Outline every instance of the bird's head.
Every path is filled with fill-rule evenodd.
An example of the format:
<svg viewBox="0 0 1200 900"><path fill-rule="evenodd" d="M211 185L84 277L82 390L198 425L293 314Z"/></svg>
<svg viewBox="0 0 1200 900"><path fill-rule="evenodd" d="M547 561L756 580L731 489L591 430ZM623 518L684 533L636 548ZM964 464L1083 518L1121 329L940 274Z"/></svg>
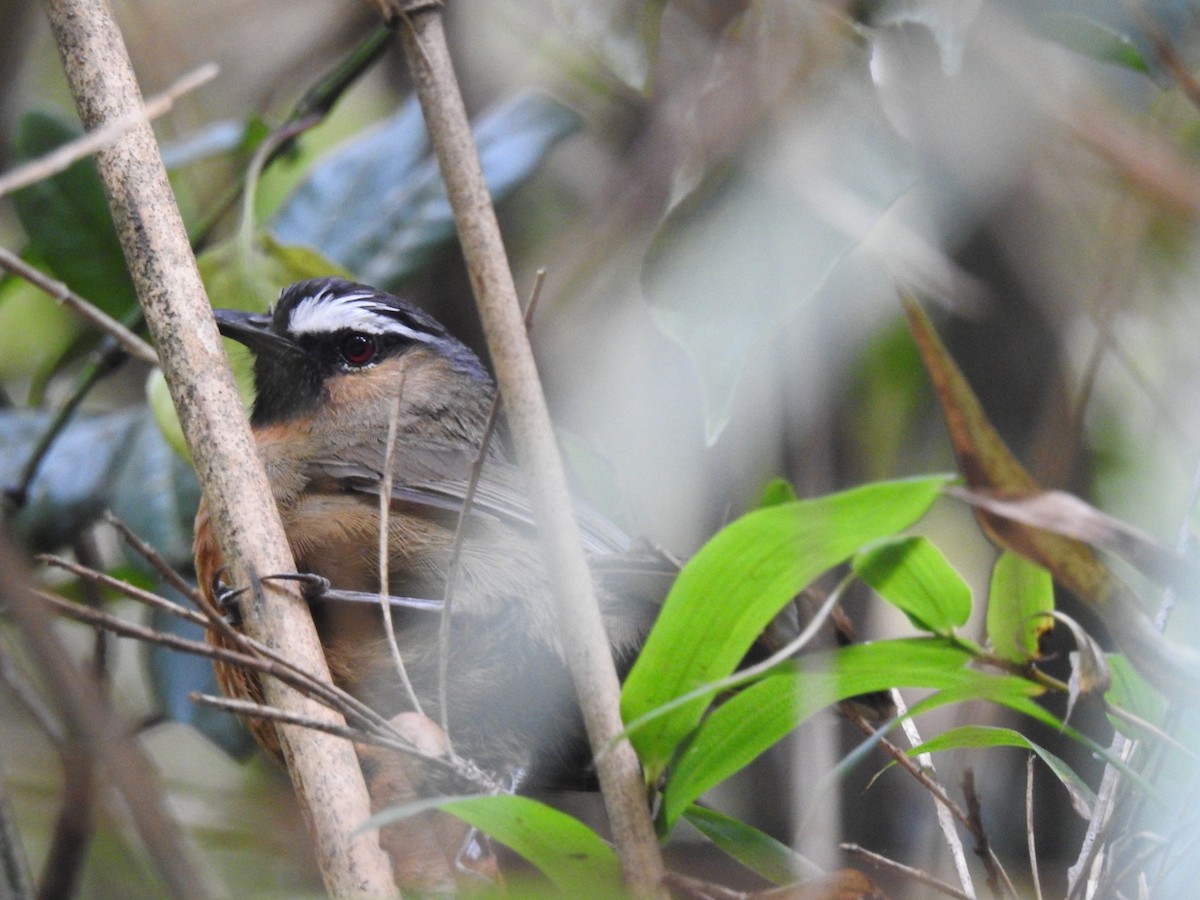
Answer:
<svg viewBox="0 0 1200 900"><path fill-rule="evenodd" d="M254 377L256 396L252 417L253 425L260 426L326 413L352 427L368 415L377 426L379 413L401 395L406 416L420 418L469 413L472 419L491 400L492 384L478 357L430 315L392 294L339 278L327 277L298 282L284 289L271 310L264 314L225 309L214 310L220 333L247 346L255 354ZM466 403L471 409L454 409Z"/></svg>

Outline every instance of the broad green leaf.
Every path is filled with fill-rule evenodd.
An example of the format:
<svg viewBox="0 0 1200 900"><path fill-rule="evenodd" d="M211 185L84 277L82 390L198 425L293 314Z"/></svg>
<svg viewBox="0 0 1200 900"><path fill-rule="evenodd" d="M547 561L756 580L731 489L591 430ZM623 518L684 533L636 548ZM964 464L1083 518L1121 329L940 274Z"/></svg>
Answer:
<svg viewBox="0 0 1200 900"><path fill-rule="evenodd" d="M1044 568L1013 553L1006 551L998 557L992 571L987 610L987 632L992 651L999 658L1017 663L1024 663L1039 657L1039 637L1051 627L1053 619L1044 614L1054 610L1054 596L1051 576Z"/></svg>
<svg viewBox="0 0 1200 900"><path fill-rule="evenodd" d="M76 163L66 170L18 191L12 196L18 217L29 239L30 250L45 263L57 278L115 318L121 319L136 307L136 297L94 161L89 158ZM80 135L78 130L45 113L33 112L24 116L19 123L14 141L16 156L21 162L38 158Z"/></svg>
<svg viewBox="0 0 1200 900"><path fill-rule="evenodd" d="M501 795L434 798L383 811L371 817L359 831L377 828L430 809L440 809L477 828L511 849L536 867L567 896L602 897L620 895L620 863L615 851L588 826L569 815L528 797L505 794Z"/></svg>
<svg viewBox="0 0 1200 900"><path fill-rule="evenodd" d="M684 817L699 831L721 849L749 869L776 885L785 885L821 877L825 874L819 866L771 836L739 820L712 809L692 804L684 813Z"/></svg>
<svg viewBox="0 0 1200 900"><path fill-rule="evenodd" d="M704 720L670 772L663 797L662 830L667 833L693 801L757 757L802 722L830 704L857 695L894 687L953 688L990 676L965 668L972 656L968 650L939 638L913 638L847 646L829 654L816 655L777 668L773 673L721 704Z"/></svg>
<svg viewBox="0 0 1200 900"><path fill-rule="evenodd" d="M820 498L781 504L749 513L722 530L684 566L622 691L622 713L626 723L689 691L730 674L765 627L788 602L822 572L848 559L858 548L908 527L927 511L947 480L943 475L918 479L878 483ZM700 719L709 701L700 697L649 723L631 736L646 769L648 782L653 782Z"/></svg>
<svg viewBox="0 0 1200 900"><path fill-rule="evenodd" d="M1084 819L1090 818L1095 796L1091 788L1061 758L1013 729L989 726L969 725L951 729L909 751L909 756L955 748L1015 747L1034 751L1061 782L1069 795L1074 809Z"/></svg>
<svg viewBox="0 0 1200 900"><path fill-rule="evenodd" d="M281 243L311 247L359 279L387 290L425 262L434 249L454 237L454 226L450 206L435 159L430 153L419 107L414 99L391 118L364 132L318 162L280 208L272 223L273 234ZM578 127L578 116L544 95L523 94L485 114L472 128L492 198L500 199L529 177L545 154L555 143Z"/></svg>
<svg viewBox="0 0 1200 900"><path fill-rule="evenodd" d="M904 612L916 627L943 636L950 636L956 628L966 623L971 611L972 600L970 588L937 547L924 537L912 537L888 541L863 551L854 558L852 565L854 573L884 598Z"/></svg>

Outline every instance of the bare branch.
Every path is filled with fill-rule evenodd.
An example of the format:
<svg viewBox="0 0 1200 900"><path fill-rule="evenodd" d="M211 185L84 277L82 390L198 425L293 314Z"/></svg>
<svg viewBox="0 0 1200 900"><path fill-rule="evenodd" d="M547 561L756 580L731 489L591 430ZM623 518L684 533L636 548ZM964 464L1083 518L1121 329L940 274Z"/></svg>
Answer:
<svg viewBox="0 0 1200 900"><path fill-rule="evenodd" d="M853 854L881 867L905 876L923 884L930 886L947 895L962 900L974 900L973 895L964 892L924 872L883 856L853 843L843 843L838 847L845 852Z"/></svg>
<svg viewBox="0 0 1200 900"><path fill-rule="evenodd" d="M200 605L200 592L153 547L132 530L130 526L110 511L105 511L104 520L117 529L127 544L153 567L165 581L180 594Z"/></svg>
<svg viewBox="0 0 1200 900"><path fill-rule="evenodd" d="M121 323L73 291L66 285L46 275L6 249L0 247L0 267L22 278L40 289L106 334L111 335L132 357L152 365L158 365L158 358L153 348Z"/></svg>
<svg viewBox="0 0 1200 900"><path fill-rule="evenodd" d="M207 62L185 74L163 92L147 100L143 108L109 121L101 128L91 131L45 155L29 162L0 177L0 197L62 172L78 161L97 152L118 139L131 129L159 117L172 109L176 100L214 79L220 70L215 63Z"/></svg>
<svg viewBox="0 0 1200 900"><path fill-rule="evenodd" d="M986 831L983 826L981 804L975 784L973 767L967 766L963 773L963 790L967 805L968 817L971 824L971 831L976 840L975 853L983 861L987 874L988 886L995 897L1003 895L1001 880L1005 882L1005 887L1009 894L1015 898L1017 894L1007 875L999 865L994 853L991 849Z"/></svg>
<svg viewBox="0 0 1200 900"><path fill-rule="evenodd" d="M253 588L243 608L243 622L250 635L271 645L322 681L331 679L307 605L296 586L281 581L263 589L255 575L296 571L267 479L257 455L183 224L151 128L143 121L98 154L98 166L134 283L205 494L211 527L237 581ZM287 726L279 729L284 758L310 828L326 888L332 895L367 894L387 897L395 892L390 862L374 837L353 832L371 813L365 782L352 747L331 736ZM126 47L108 4L88 0L47 0L45 8L84 127L94 130L142 110L142 100ZM336 722L336 713L270 679L264 684L268 701L287 710Z"/></svg>
<svg viewBox="0 0 1200 900"><path fill-rule="evenodd" d="M1034 821L1034 801L1033 788L1034 754L1030 753L1027 758L1026 812L1028 851L1030 864L1031 878L1034 888L1035 900L1043 900L1043 896L1040 883L1040 876L1036 848Z"/></svg>
<svg viewBox="0 0 1200 900"><path fill-rule="evenodd" d="M564 645L573 648L567 659L595 758L624 731L619 709L620 686L604 628L540 382L521 315L519 302L442 28L440 4L394 2L383 7L398 26L411 73L452 208L519 459L526 478L559 611L559 622ZM637 897L665 897L663 864L646 802L638 759L627 740L597 760L597 772L628 888Z"/></svg>

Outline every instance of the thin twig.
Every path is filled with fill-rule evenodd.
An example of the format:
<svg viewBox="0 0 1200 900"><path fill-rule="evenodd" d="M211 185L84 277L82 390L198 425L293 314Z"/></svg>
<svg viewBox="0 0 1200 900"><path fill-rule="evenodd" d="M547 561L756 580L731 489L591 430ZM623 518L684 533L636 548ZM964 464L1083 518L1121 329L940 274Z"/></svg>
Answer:
<svg viewBox="0 0 1200 900"><path fill-rule="evenodd" d="M1027 758L1026 813L1028 851L1029 855L1031 878L1033 884L1035 900L1043 900L1043 896L1040 883L1040 876L1037 858L1034 821L1034 795L1033 791L1034 773L1034 754L1030 753Z"/></svg>
<svg viewBox="0 0 1200 900"><path fill-rule="evenodd" d="M97 570L52 554L41 554L35 558L39 562L65 570L84 580L92 582L116 591L129 598L148 606L168 612L184 620L203 627L208 627L209 621L204 615L130 583Z"/></svg>
<svg viewBox="0 0 1200 900"><path fill-rule="evenodd" d="M173 895L180 898L207 898L208 891L193 857L195 852L184 839L178 823L169 812L160 785L152 775L154 767L107 696L97 688L94 680L83 674L60 639L43 603L37 599L23 561L6 541L0 540L0 597L63 717L65 733L76 737L93 762L100 764L130 813L134 827Z"/></svg>
<svg viewBox="0 0 1200 900"><path fill-rule="evenodd" d="M905 876L918 882L934 888L945 894L958 900L974 900L974 896L964 892L953 886L921 870L916 869L876 853L853 843L843 843L838 846L842 851L856 855L878 866Z"/></svg>
<svg viewBox="0 0 1200 900"><path fill-rule="evenodd" d="M106 510L103 518L118 531L129 546L159 573L165 582L177 592L199 606L200 591L191 583L152 546L132 530L128 525L110 510Z"/></svg>
<svg viewBox="0 0 1200 900"><path fill-rule="evenodd" d="M964 767L962 788L967 805L967 811L972 833L976 841L974 852L984 863L989 888L995 898L1001 896L1000 876L995 864L994 858L986 832L983 826L981 805L975 783L973 766Z"/></svg>
<svg viewBox="0 0 1200 900"><path fill-rule="evenodd" d="M404 743L403 737L391 724L372 709L337 686L314 678L274 652L246 637L244 652L217 644L193 640L128 621L102 611L72 603L52 594L38 591L37 595L65 617L127 637L176 651L204 657L279 680L304 695L341 714L358 725L368 737L400 746L422 759L443 766L456 775L494 791L496 784L470 761L454 755L434 758ZM152 605L174 612L194 613L156 596ZM146 593L126 584L135 599L146 599ZM300 716L306 721L312 718Z"/></svg>
<svg viewBox="0 0 1200 900"><path fill-rule="evenodd" d="M394 462L398 423L406 376L402 375L390 414L379 501L378 565L379 569L379 604L385 632L394 665L413 709L424 716L424 712L409 677L397 642L391 610L389 585L390 543L390 519L392 491L394 476Z"/></svg>
<svg viewBox="0 0 1200 900"><path fill-rule="evenodd" d="M500 785L476 767L461 767L460 760L451 756L438 757L424 751L398 733L394 736L342 726L283 711L278 708L243 700L191 691L189 699L198 704L226 711L240 716L255 717L317 730L356 743L368 744L400 752L424 762L437 765L473 787L492 794L501 792Z"/></svg>
<svg viewBox="0 0 1200 900"><path fill-rule="evenodd" d="M699 900L747 900L751 895L743 891L737 891L709 881L675 872L668 872L665 877L666 883L674 887L679 894Z"/></svg>
<svg viewBox="0 0 1200 900"><path fill-rule="evenodd" d="M938 822L950 851L962 886L968 894L975 897L975 890L962 843L951 817L956 818L969 828L969 821L959 806L953 803L932 776L936 773L931 754L925 753L917 757L921 776L928 772L926 787L936 785L935 797L941 801L935 808ZM907 707L898 690L893 689L890 693L901 720L901 726L910 745L914 748L923 742L913 719L906 715ZM915 766L908 770L916 776L918 771ZM904 753L905 760L910 758Z"/></svg>
<svg viewBox="0 0 1200 900"><path fill-rule="evenodd" d="M152 346L99 308L73 291L65 284L46 275L5 248L0 247L0 267L24 279L47 294L103 332L113 337L132 357L151 365L158 365L158 357Z"/></svg>
<svg viewBox="0 0 1200 900"><path fill-rule="evenodd" d="M208 61L181 77L163 92L148 99L142 109L109 121L103 127L87 133L63 145L55 150L0 177L0 197L64 171L76 162L101 150L139 124L155 119L169 111L179 98L207 83L217 76L220 68L214 63Z"/></svg>
<svg viewBox="0 0 1200 900"><path fill-rule="evenodd" d="M501 403L501 397L498 391L494 393L478 451L472 464L462 505L460 509L448 564L442 611L439 623L439 658L438 686L441 726L448 741L450 737L448 717L448 672L451 614L460 571L460 561L466 530L478 485L498 420ZM545 277L546 269L538 269L524 316L526 331L530 329Z"/></svg>

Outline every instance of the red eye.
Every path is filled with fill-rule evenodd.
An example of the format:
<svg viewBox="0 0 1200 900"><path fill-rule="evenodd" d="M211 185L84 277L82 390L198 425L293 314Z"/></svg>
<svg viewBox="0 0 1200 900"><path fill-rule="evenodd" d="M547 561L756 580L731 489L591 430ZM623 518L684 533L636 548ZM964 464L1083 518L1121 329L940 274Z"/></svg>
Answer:
<svg viewBox="0 0 1200 900"><path fill-rule="evenodd" d="M371 337L361 333L351 333L343 339L340 348L340 355L347 365L354 367L360 367L366 365L376 358L377 350L375 342Z"/></svg>

